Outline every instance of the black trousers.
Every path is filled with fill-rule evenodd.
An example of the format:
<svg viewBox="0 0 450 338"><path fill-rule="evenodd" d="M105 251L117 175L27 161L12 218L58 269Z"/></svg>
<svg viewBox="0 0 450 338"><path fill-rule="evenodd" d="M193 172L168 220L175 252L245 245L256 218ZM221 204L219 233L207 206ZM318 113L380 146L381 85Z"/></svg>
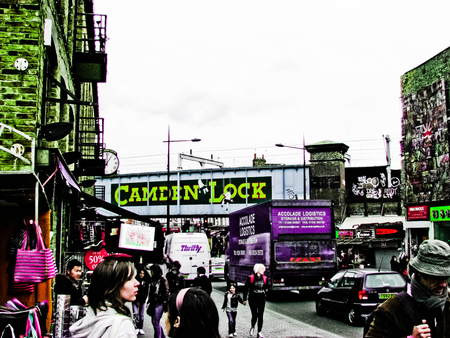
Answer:
<svg viewBox="0 0 450 338"><path fill-rule="evenodd" d="M251 311L252 316L251 321L251 326L255 328L256 321L258 324L258 328L257 332L261 332L263 324L263 317L265 306L265 295L263 294L252 294L252 297L249 298L249 304Z"/></svg>

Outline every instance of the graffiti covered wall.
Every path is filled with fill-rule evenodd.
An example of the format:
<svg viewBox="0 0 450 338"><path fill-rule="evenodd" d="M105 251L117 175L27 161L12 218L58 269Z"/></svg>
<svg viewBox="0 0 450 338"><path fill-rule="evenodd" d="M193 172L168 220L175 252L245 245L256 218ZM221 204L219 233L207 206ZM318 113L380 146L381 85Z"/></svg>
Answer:
<svg viewBox="0 0 450 338"><path fill-rule="evenodd" d="M385 165L381 167L348 168L346 168L346 177L349 200L350 203L362 203L366 199L366 203L378 203L382 201L390 202L397 201L400 193L400 170L392 170L391 172L390 185Z"/></svg>
<svg viewBox="0 0 450 338"><path fill-rule="evenodd" d="M402 152L404 159L403 165L406 179L406 204L446 200L450 198L449 165L449 149L448 144L445 81L441 79L422 90L402 98L402 133L403 137Z"/></svg>

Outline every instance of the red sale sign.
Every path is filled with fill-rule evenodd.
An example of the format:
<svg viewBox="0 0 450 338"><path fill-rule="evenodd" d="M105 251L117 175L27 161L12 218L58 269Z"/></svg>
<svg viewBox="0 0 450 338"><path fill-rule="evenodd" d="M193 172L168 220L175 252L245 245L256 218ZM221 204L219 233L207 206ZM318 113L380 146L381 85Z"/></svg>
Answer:
<svg viewBox="0 0 450 338"><path fill-rule="evenodd" d="M88 250L85 255L85 263L88 269L93 270L94 270L97 265L101 262L103 261L104 257L108 255L107 251L104 249L102 249L99 251Z"/></svg>

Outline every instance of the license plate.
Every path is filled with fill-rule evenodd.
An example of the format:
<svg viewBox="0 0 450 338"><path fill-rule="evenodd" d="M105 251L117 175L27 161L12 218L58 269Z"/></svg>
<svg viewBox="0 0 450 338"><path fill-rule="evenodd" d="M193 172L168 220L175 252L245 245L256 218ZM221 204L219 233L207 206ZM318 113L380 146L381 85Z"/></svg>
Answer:
<svg viewBox="0 0 450 338"><path fill-rule="evenodd" d="M218 267L212 269L216 270L214 271L223 270L225 269L223 268L216 268Z"/></svg>
<svg viewBox="0 0 450 338"><path fill-rule="evenodd" d="M380 293L378 296L379 299L383 299L383 300L392 298L396 296L396 293Z"/></svg>

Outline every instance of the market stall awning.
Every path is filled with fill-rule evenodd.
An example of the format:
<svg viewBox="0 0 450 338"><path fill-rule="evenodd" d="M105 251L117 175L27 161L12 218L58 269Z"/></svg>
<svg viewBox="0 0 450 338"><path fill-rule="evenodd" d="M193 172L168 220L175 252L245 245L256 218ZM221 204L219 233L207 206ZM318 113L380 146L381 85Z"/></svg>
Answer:
<svg viewBox="0 0 450 338"><path fill-rule="evenodd" d="M156 222L149 219L151 218L145 216L139 215L126 209L120 207L107 202L90 195L84 192L80 192L80 196L83 200L83 203L87 206L102 208L109 211L118 216L122 218L127 218L137 220L148 223L152 226L160 225ZM109 215L114 216L115 215Z"/></svg>
<svg viewBox="0 0 450 338"><path fill-rule="evenodd" d="M393 216L388 215L384 216L374 215L375 216L359 217L347 217L344 221L339 227L340 230L349 229L353 229L357 228L360 224L377 224L390 223L403 222L405 217L393 215Z"/></svg>

